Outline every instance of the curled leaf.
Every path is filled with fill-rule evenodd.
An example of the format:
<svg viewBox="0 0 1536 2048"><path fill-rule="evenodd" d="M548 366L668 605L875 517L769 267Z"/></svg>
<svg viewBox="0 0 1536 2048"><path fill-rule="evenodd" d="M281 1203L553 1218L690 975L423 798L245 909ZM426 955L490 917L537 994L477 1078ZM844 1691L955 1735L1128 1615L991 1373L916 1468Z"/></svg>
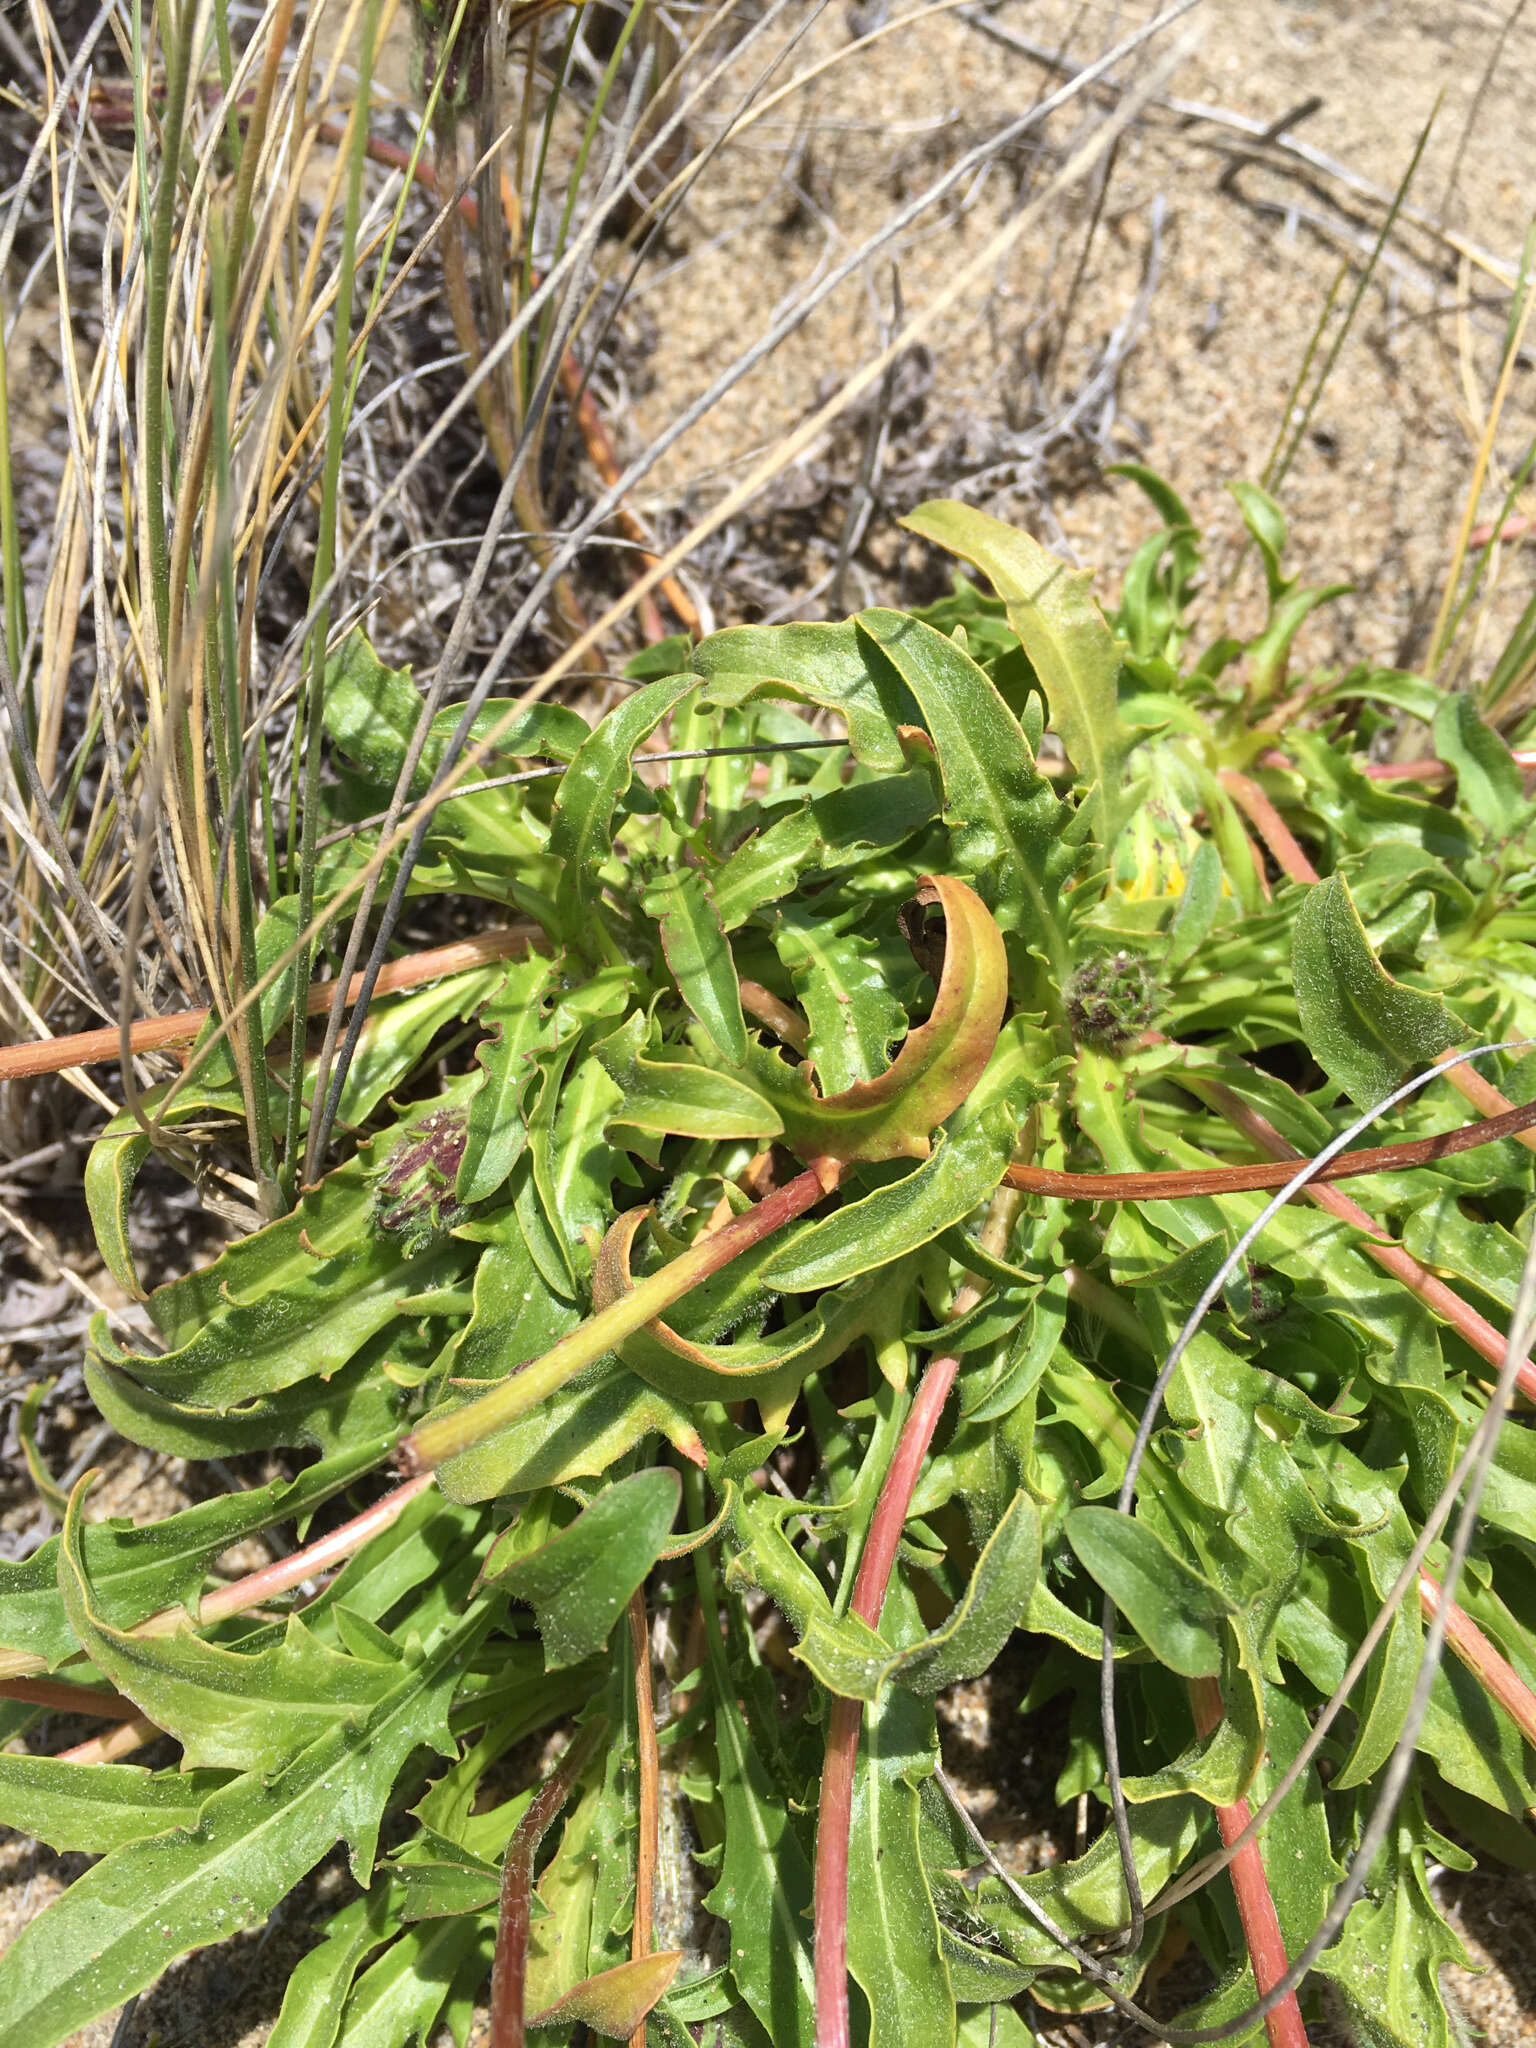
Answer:
<svg viewBox="0 0 1536 2048"><path fill-rule="evenodd" d="M926 1022L909 1033L894 1061L879 1075L823 1099L813 1092L808 1066L791 1073L774 1054L761 1054L752 1067L753 1078L782 1116L786 1140L802 1159L869 1160L929 1157L932 1132L967 1099L985 1071L997 1041L1007 999L1007 960L998 927L981 899L966 883L948 876L922 876L916 900L923 907L937 905L944 913L945 941L943 967L934 1006Z"/></svg>
<svg viewBox="0 0 1536 2048"><path fill-rule="evenodd" d="M759 1403L766 1431L785 1416L805 1378L839 1356L870 1326L874 1306L867 1288L838 1297L827 1293L810 1313L767 1338L726 1343L700 1343L681 1336L658 1317L618 1345L619 1355L627 1366L650 1385L680 1401L731 1401L750 1397ZM642 1207L619 1217L606 1236L593 1267L593 1306L601 1311L631 1289L630 1256L635 1236L650 1212Z"/></svg>

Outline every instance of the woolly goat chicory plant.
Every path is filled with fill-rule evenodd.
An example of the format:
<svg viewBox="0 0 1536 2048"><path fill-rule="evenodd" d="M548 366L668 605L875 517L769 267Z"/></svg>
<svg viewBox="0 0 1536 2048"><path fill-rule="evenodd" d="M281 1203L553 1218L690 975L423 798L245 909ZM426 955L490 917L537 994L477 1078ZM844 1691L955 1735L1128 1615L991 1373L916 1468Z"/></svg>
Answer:
<svg viewBox="0 0 1536 2048"><path fill-rule="evenodd" d="M1516 1049L1448 1069L1392 1110L1390 1131L1271 1215L1241 1261L1228 1257L1275 1189L1409 1075L1479 1042L1536 1037L1527 951L1536 815L1502 737L1419 678L1354 669L1284 697L1290 642L1309 606L1277 573L1262 634L1185 661L1196 536L1162 484L1170 527L1135 560L1113 625L1076 574L994 519L933 503L907 522L983 574L928 609L663 642L595 727L564 706L488 706L477 727L485 780L436 804L409 887L484 900L511 924L462 971L380 997L337 1084L335 1163L277 1220L146 1298L155 1344L96 1319L85 1372L101 1414L132 1443L266 1474L146 1527L91 1519L87 1474L48 1544L0 1578L1 1818L57 1847L99 1856L0 1960L0 2034L17 2048L49 2048L196 1949L256 1925L341 1842L355 1883L287 1985L275 2048L464 2036L476 2000L491 1999L493 2037L795 2047L1028 2040L1024 2014L1145 2003L1165 1949L1192 1942L1206 1974L1167 2038L1301 2040L1326 1985L1372 2048L1452 2040L1438 1973L1462 1953L1431 1892L1427 1867L1516 1854L1533 1787L1536 1440L1524 1413L1489 1421L1472 1555L1450 1600L1439 1533L1501 1362L1525 1254L1536 1066ZM1101 1816L1076 1856L1015 1878L978 1837L941 1762L944 1695L1004 1659L1028 1672L1027 1711L1068 1701L1057 1795ZM422 700L355 635L330 658L314 900L329 902L371 857ZM184 1073L118 1120L93 1151L87 1185L103 1257L136 1295L128 1215L144 1159L246 1124L246 1072L207 1026ZM1252 2009L1323 1922L1402 1742L1400 1803L1335 1940L1264 2019ZM1423 717L1455 793L1386 789L1358 758L1371 730ZM273 902L258 933L264 1036L281 1035L297 906ZM291 1521L301 1548L243 1580L215 1569L238 1542ZM40 1739L63 1704L117 1728L63 1757ZM1439 1612L1455 1653L1414 1706L1426 1615ZM1103 1605L1114 1714L1099 1713ZM456 712L422 755L421 798ZM1165 1385L1158 1366L1204 1296Z"/></svg>

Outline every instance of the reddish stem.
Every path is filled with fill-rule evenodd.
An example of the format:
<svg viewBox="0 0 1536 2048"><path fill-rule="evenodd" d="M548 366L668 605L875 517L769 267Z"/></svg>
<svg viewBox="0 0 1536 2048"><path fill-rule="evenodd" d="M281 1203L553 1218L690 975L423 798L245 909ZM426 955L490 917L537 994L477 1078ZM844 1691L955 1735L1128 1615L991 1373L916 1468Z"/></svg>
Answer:
<svg viewBox="0 0 1536 2048"><path fill-rule="evenodd" d="M1013 1164L1004 1173L1005 1184L1018 1190L1069 1199L1145 1201L1195 1195L1257 1191L1282 1187L1295 1171L1293 1162L1269 1166L1262 1164L1098 1174ZM1485 1122L1460 1126L1427 1138L1352 1150L1339 1155L1320 1168L1315 1179L1321 1183L1424 1165L1511 1135L1536 1149L1536 1104L1513 1106L1480 1077L1473 1075L1478 1091L1462 1090L1480 1109L1488 1102L1505 1106ZM1450 1069L1445 1077L1454 1083L1462 1068Z"/></svg>
<svg viewBox="0 0 1536 2048"><path fill-rule="evenodd" d="M1257 1840L1243 1846L1232 1859L1229 1869L1258 1993L1262 1996L1285 1975L1289 1960ZM1266 2016L1265 2025L1269 2048L1308 2048L1307 2035L1296 1997L1292 1991ZM1224 1706L1219 1685L1215 1678L1199 1678L1190 1682L1196 1728L1202 1737L1214 1732L1223 1718ZM1251 1820L1251 1809L1246 1798L1217 1809L1217 1824L1225 1847L1238 1839Z"/></svg>
<svg viewBox="0 0 1536 2048"><path fill-rule="evenodd" d="M369 1508L311 1544L203 1597L198 1607L196 1621L199 1627L253 1609L354 1554L376 1535L391 1526L409 1502L433 1482L428 1474L397 1485ZM127 1632L132 1635L153 1636L174 1633L190 1625L186 1609L177 1606L158 1611ZM22 1677L44 1669L44 1660L29 1653L0 1651L0 1665L9 1676Z"/></svg>
<svg viewBox="0 0 1536 2048"><path fill-rule="evenodd" d="M205 1596L198 1607L198 1622L200 1627L260 1605L354 1554L397 1520L406 1506L432 1482L425 1476L401 1482L368 1508L313 1543ZM181 1609L170 1609L142 1624L136 1633L160 1633L184 1624L185 1616Z"/></svg>
<svg viewBox="0 0 1536 2048"><path fill-rule="evenodd" d="M1474 527L1468 538L1468 545L1474 548L1487 547L1495 538L1506 543L1523 537L1528 532L1536 531L1536 519L1528 516L1516 516L1507 519L1500 527L1491 522Z"/></svg>
<svg viewBox="0 0 1536 2048"><path fill-rule="evenodd" d="M816 2005L816 2048L848 2048L849 2032L846 1967L849 1854L854 1779L863 1702L834 1696L830 1714L818 1815L814 1901L814 1950ZM877 1626L915 1485L959 1366L957 1356L932 1357L919 1385L879 1497L857 1573L851 1612L872 1627Z"/></svg>
<svg viewBox="0 0 1536 2048"><path fill-rule="evenodd" d="M138 1716L139 1710L134 1703L115 1691L31 1677L0 1681L0 1697L57 1711L116 1721L130 1721Z"/></svg>
<svg viewBox="0 0 1536 2048"><path fill-rule="evenodd" d="M1452 1068L1447 1068L1446 1077L1462 1096L1486 1118L1492 1120L1504 1116L1510 1108L1509 1100L1469 1062L1463 1061ZM1536 1134L1529 1130L1511 1129L1509 1133L1529 1149L1536 1150ZM1442 1055L1442 1062L1452 1056Z"/></svg>
<svg viewBox="0 0 1536 2048"><path fill-rule="evenodd" d="M1315 882L1318 878L1317 871L1269 798L1260 787L1249 778L1232 769L1221 769L1219 781L1258 831L1282 872L1294 881Z"/></svg>
<svg viewBox="0 0 1536 2048"><path fill-rule="evenodd" d="M1536 1696L1477 1624L1456 1602L1451 1603L1445 1641L1492 1697L1511 1716L1527 1742L1536 1747ZM1441 1586L1427 1569L1421 1568L1419 1578L1421 1601L1426 1615L1433 1619L1444 1596Z"/></svg>
<svg viewBox="0 0 1536 2048"><path fill-rule="evenodd" d="M502 1868L498 1929L493 1969L487 2048L525 2048L526 2032L524 2001L535 1858L541 1840L562 1809L576 1781L607 1727L600 1719L588 1725L571 1743L524 1813L506 1850Z"/></svg>
<svg viewBox="0 0 1536 2048"><path fill-rule="evenodd" d="M758 982L743 977L739 984L743 1010L772 1029L779 1038L803 1053L809 1045L809 1027L795 1010Z"/></svg>
<svg viewBox="0 0 1536 2048"><path fill-rule="evenodd" d="M653 1944L654 1885L659 1853L659 1750L654 1714L649 1635L643 1586L631 1596L628 1613L636 1691L639 1798L635 1901L631 1953L632 1962L650 1956ZM629 2048L646 2048L646 2022L643 2017L630 2037Z"/></svg>
<svg viewBox="0 0 1536 2048"><path fill-rule="evenodd" d="M1336 1188L1309 1184L1304 1192L1313 1202L1366 1235L1361 1249L1381 1267L1412 1290L1438 1317L1452 1325L1491 1366L1502 1370L1506 1338L1448 1286L1391 1239L1379 1223ZM1259 1148L1275 1158L1299 1161L1302 1157L1260 1113L1250 1107L1223 1084L1192 1071L1183 1076L1183 1084L1204 1098ZM1536 1369L1528 1358L1519 1370L1516 1385L1528 1398L1536 1401Z"/></svg>
<svg viewBox="0 0 1536 2048"><path fill-rule="evenodd" d="M492 930L475 938L420 952L386 964L377 978L375 994L386 994L502 959L528 946L533 927ZM116 1025L65 1036L0 1047L0 1080L33 1076L69 1068L118 1061L121 1039ZM136 1021L129 1029L129 1048L133 1054L193 1043L210 1018L210 1010L203 1008ZM309 1016L327 1011L337 992L333 980L311 984L305 1001ZM346 1000L349 1005L359 1000L364 978L359 972L347 987Z"/></svg>

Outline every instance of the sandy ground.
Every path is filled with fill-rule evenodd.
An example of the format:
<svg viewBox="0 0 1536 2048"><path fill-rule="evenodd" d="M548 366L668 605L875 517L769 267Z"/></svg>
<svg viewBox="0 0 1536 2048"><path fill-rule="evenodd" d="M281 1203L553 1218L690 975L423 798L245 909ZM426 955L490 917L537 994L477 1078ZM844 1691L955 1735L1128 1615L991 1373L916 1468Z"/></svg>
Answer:
<svg viewBox="0 0 1536 2048"><path fill-rule="evenodd" d="M1220 560L1239 527L1226 482L1261 476L1344 252L1370 246L1382 213L1340 180L1292 175L1235 159L1246 140L1222 115L1272 123L1314 98L1318 104L1287 132L1376 189L1394 189L1444 92L1410 196L1509 273L1525 231L1536 120L1536 25L1517 25L1483 85L1501 16L1483 6L1252 4L1196 9L1198 44L1167 82L1143 128L929 332L897 383L897 427L870 533L875 557L897 558L890 516L937 489L966 496L1072 547L1112 594L1127 553L1156 523L1137 490L1102 473L1110 460L1144 461L1176 484ZM823 76L724 152L677 234L673 263L642 285L638 309L655 326L650 388L634 392L633 435L658 432L801 281L840 260L900 202L1060 79L984 33L982 23L1048 51L1097 48L1144 16L1145 9L1006 5L924 18ZM1301 659L1410 662L1421 649L1467 485L1470 451L1500 338L1496 280L1483 263L1407 228L1370 289L1285 481L1295 566L1307 582L1353 582L1356 593L1324 613L1301 642ZM653 512L700 509L788 424L800 421L889 335L894 263L907 313L917 312L1042 183L1080 133L1080 106L1048 124L1049 154L1016 148L877 257L664 462ZM819 444L777 495L816 508L825 537L795 564L810 585L832 557L865 435L842 432ZM885 16L881 8L827 12L796 56L823 59ZM1528 360L1517 375L1502 451L1524 447L1536 394Z"/></svg>
<svg viewBox="0 0 1536 2048"><path fill-rule="evenodd" d="M1017 519L1100 570L1104 594L1154 518L1134 488L1103 473L1112 460L1149 462L1175 484L1211 538L1210 631L1238 524L1226 482L1261 476L1344 253L1370 247L1382 215L1371 193L1393 189L1443 93L1411 199L1453 231L1454 243L1406 224L1365 299L1285 480L1295 571L1356 589L1305 628L1299 660L1410 663L1423 652L1497 360L1507 289L1528 219L1536 145L1536 16L1519 20L1501 42L1504 14L1491 6L1234 0L1195 12L1200 38L1109 164L1043 218L901 361L886 405L875 392L706 550L692 584L718 621L932 592L935 569L893 524L919 498L948 490ZM625 455L658 434L808 278L824 273L967 146L1025 109L1061 75L952 11L925 9L726 144L640 283L605 398ZM893 293L910 316L930 301L1043 184L1086 130L1080 104L960 186L943 207L884 249L663 461L636 501L662 535L673 535L749 470L766 445L837 391L893 330ZM119 2043L255 2048L265 2037L328 1869L261 1935L183 1965L134 2014ZM1490 1874L1441 1886L1484 1976L1453 1972L1455 1996L1499 2048L1536 2042L1536 1956L1528 1937L1534 1880ZM1144 8L1008 3L976 17L1049 53L1092 52L1145 17ZM0 1843L0 1945L84 1866L13 1838ZM796 67L827 59L901 12L866 0L825 10L793 52ZM1315 99L1287 132L1351 174L1238 158L1247 140L1228 114L1270 125ZM1489 492L1532 430L1536 382L1529 355L1516 369ZM871 511L839 592L828 587L860 472L883 420ZM45 323L30 324L12 373L42 389L58 376ZM1020 1816L988 1815L1012 1839L1050 1760L1014 1785ZM1529 555L1509 563L1499 617L1530 590ZM957 1701L955 1727L975 1742L987 1702ZM108 2048L114 2015L76 2036L80 2048ZM1253 623L1251 585L1237 583L1232 624ZM693 118L695 141L715 140L721 122L706 108ZM150 1474L121 1459L122 1500ZM1041 2036L1054 2044L1091 2038L1064 2028Z"/></svg>

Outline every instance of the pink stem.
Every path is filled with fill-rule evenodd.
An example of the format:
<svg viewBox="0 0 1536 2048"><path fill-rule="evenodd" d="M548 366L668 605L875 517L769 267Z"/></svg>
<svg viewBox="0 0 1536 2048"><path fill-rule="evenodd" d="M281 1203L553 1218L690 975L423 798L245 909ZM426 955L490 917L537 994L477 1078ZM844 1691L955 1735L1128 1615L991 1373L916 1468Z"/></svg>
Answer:
<svg viewBox="0 0 1536 2048"><path fill-rule="evenodd" d="M0 1697L57 1711L116 1721L127 1721L136 1718L139 1710L131 1701L112 1690L74 1685L67 1682L28 1677L0 1682Z"/></svg>
<svg viewBox="0 0 1536 2048"><path fill-rule="evenodd" d="M147 1718L136 1714L132 1719L119 1722L107 1732L59 1754L59 1760L89 1765L107 1763L132 1753L157 1739L165 1731Z"/></svg>
<svg viewBox="0 0 1536 2048"><path fill-rule="evenodd" d="M526 2033L524 1999L535 1859L540 1842L564 1806L577 1779L606 1731L606 1723L594 1720L578 1733L526 1808L505 1851L501 1879L497 1940L494 1954L487 2048L524 2048Z"/></svg>
<svg viewBox="0 0 1536 2048"><path fill-rule="evenodd" d="M1335 1186L1311 1184L1304 1190L1309 1199L1367 1236L1361 1249L1381 1267L1406 1285L1437 1315L1450 1324L1493 1368L1502 1369L1506 1339L1487 1320L1397 1243L1388 1240L1381 1225ZM1273 1158L1302 1158L1261 1114L1253 1109L1222 1084L1191 1072L1186 1078L1191 1091L1205 1096L1226 1118ZM1516 1384L1525 1397L1536 1401L1536 1368L1528 1358L1519 1370ZM1457 1068L1446 1076L1451 1079L1463 1069Z"/></svg>
<svg viewBox="0 0 1536 2048"><path fill-rule="evenodd" d="M413 1498L433 1482L430 1474L399 1484L369 1508L310 1545L202 1598L196 1622L200 1626L256 1607L360 1550L371 1538L390 1526ZM124 1700L120 1702L127 1715L115 1729L61 1754L64 1760L85 1763L108 1762L153 1740L163 1731ZM173 1607L152 1615L128 1633L153 1636L174 1633L189 1625L185 1608ZM49 1691L78 1695L80 1712L110 1712L117 1695L53 1685ZM0 1696L29 1697L16 1680L0 1687ZM32 1696L42 1688L29 1679ZM66 1704L48 1699L43 1704Z"/></svg>
<svg viewBox="0 0 1536 2048"><path fill-rule="evenodd" d="M1526 516L1516 516L1506 520L1500 527L1490 522L1475 527L1468 537L1468 545L1474 548L1486 547L1496 538L1504 542L1513 541L1536 529L1536 519Z"/></svg>
<svg viewBox="0 0 1536 2048"><path fill-rule="evenodd" d="M488 964L528 948L538 929L530 926L495 930L387 963L379 973L375 994L387 993ZM0 1078L16 1078L58 1071L70 1067L117 1062L122 1042L117 1024L70 1035L0 1047ZM135 1021L129 1029L129 1048L135 1053L192 1044L211 1015L206 1008ZM312 983L306 994L307 1013L312 1016L327 1010L338 993L334 981ZM360 972L351 979L344 998L349 1005L358 1000L365 978Z"/></svg>
<svg viewBox="0 0 1536 2048"><path fill-rule="evenodd" d="M1511 1716L1527 1742L1536 1745L1536 1696L1476 1623L1456 1602L1451 1603L1446 1638L1451 1648L1493 1698ZM1432 1619L1438 1610L1444 1592L1429 1570L1420 1568L1419 1587L1424 1612Z"/></svg>
<svg viewBox="0 0 1536 2048"><path fill-rule="evenodd" d="M1236 1852L1229 1869L1257 1989L1261 1997L1286 1974L1289 1960L1258 1842L1253 1840ZM1269 2048L1308 2048L1308 2039L1296 1997L1292 1991L1266 2016L1265 2025ZM1203 1736L1211 1734L1223 1719L1224 1705L1218 1682L1213 1677L1192 1680L1191 1691L1197 1731ZM1251 1808L1245 1798L1217 1809L1218 1827L1225 1847L1237 1840L1251 1820Z"/></svg>
<svg viewBox="0 0 1536 2048"><path fill-rule="evenodd" d="M1319 878L1308 857L1269 798L1260 787L1249 778L1232 769L1222 769L1219 775L1220 782L1261 835L1275 860L1287 877L1295 881L1314 882Z"/></svg>
<svg viewBox="0 0 1536 2048"><path fill-rule="evenodd" d="M353 1554L395 1521L408 1503L433 1482L430 1473L402 1482L367 1509L308 1546L257 1571L205 1595L199 1604L195 1625L202 1626L254 1608ZM129 1630L128 1634L153 1636L174 1633L190 1624L185 1608L178 1606L161 1610ZM29 1653L0 1651L0 1669L7 1682L45 1670L44 1659Z"/></svg>
<svg viewBox="0 0 1536 2048"><path fill-rule="evenodd" d="M831 1706L818 1816L814 1902L814 1952L816 2007L816 2048L848 2048L849 2032L846 1967L849 1852L854 1778L863 1702L835 1695ZM957 1356L933 1357L924 1373L882 1487L856 1577L850 1611L872 1627L877 1626L916 1482L958 1369Z"/></svg>
<svg viewBox="0 0 1536 2048"><path fill-rule="evenodd" d="M430 1474L401 1482L364 1511L306 1547L205 1596L197 1609L200 1627L260 1605L347 1558L395 1522L406 1506L432 1483ZM134 1633L165 1633L186 1624L183 1609L164 1610L141 1625Z"/></svg>

